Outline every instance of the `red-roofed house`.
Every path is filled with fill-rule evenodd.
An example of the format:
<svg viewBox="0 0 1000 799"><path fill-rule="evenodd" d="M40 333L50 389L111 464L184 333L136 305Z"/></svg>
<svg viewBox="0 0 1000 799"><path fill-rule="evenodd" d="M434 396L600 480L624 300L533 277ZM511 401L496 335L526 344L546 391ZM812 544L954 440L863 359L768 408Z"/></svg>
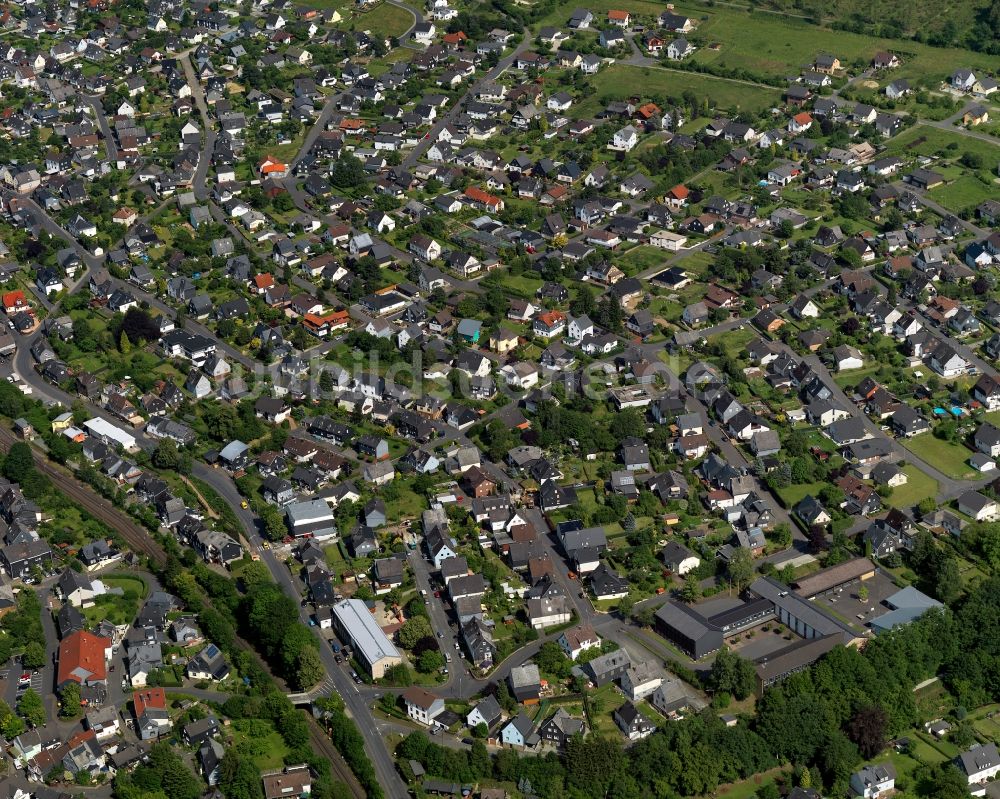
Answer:
<svg viewBox="0 0 1000 799"><path fill-rule="evenodd" d="M59 645L56 689L72 682L87 686L107 683L107 665L112 653L112 641L84 630L69 634Z"/></svg>
<svg viewBox="0 0 1000 799"><path fill-rule="evenodd" d="M649 121L648 120L660 114L661 110L655 103L649 102L636 109L635 116L640 119Z"/></svg>
<svg viewBox="0 0 1000 799"><path fill-rule="evenodd" d="M361 134L365 129L365 124L364 120L353 118L344 118L339 125L340 130L349 134Z"/></svg>
<svg viewBox="0 0 1000 799"><path fill-rule="evenodd" d="M350 316L348 310L339 310L323 315L312 313L305 314L302 318L302 322L305 329L312 334L320 337L324 337L334 330L345 327L349 324Z"/></svg>
<svg viewBox="0 0 1000 799"><path fill-rule="evenodd" d="M282 178L286 176L288 169L287 165L269 154L261 163L259 167L259 171L262 176L269 177Z"/></svg>
<svg viewBox="0 0 1000 799"><path fill-rule="evenodd" d="M810 129L813 123L813 119L808 112L802 112L792 117L788 124L788 129L790 133L797 134L802 133Z"/></svg>
<svg viewBox="0 0 1000 799"><path fill-rule="evenodd" d="M682 208L687 205L690 192L688 188L682 184L678 184L667 192L666 198L667 204L674 208Z"/></svg>
<svg viewBox="0 0 1000 799"><path fill-rule="evenodd" d="M167 708L166 696L163 688L145 688L133 692L133 710L136 721L136 729L142 740L148 740L156 738L169 731L172 725Z"/></svg>
<svg viewBox="0 0 1000 799"><path fill-rule="evenodd" d="M502 199L486 192L476 187L472 186L467 188L464 193L466 198L475 206L485 210L498 212L504 210L504 203Z"/></svg>
<svg viewBox="0 0 1000 799"><path fill-rule="evenodd" d="M137 212L133 209L126 207L122 207L113 214L113 221L124 226L131 226L138 218Z"/></svg>
<svg viewBox="0 0 1000 799"><path fill-rule="evenodd" d="M566 315L558 311L547 311L537 315L533 321L533 331L535 335L545 338L551 338L561 333L565 330L566 320Z"/></svg>
<svg viewBox="0 0 1000 799"><path fill-rule="evenodd" d="M257 294L263 294L275 285L275 281L273 277L270 273L262 273L253 277L252 284L252 290Z"/></svg>
<svg viewBox="0 0 1000 799"><path fill-rule="evenodd" d="M608 23L622 28L628 27L630 23L630 15L628 11L614 10L609 10L607 17Z"/></svg>
<svg viewBox="0 0 1000 799"><path fill-rule="evenodd" d="M8 315L31 309L22 290L16 290L3 294L3 302L4 312Z"/></svg>

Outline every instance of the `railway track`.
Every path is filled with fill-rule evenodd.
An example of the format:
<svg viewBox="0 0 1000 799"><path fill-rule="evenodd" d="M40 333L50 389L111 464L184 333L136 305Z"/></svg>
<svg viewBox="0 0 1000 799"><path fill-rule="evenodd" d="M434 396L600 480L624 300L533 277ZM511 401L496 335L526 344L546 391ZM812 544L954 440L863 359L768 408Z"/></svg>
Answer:
<svg viewBox="0 0 1000 799"><path fill-rule="evenodd" d="M58 488L82 508L120 534L133 550L147 555L156 563L161 566L166 563L166 552L141 526L77 479L70 470L53 463L33 447L32 453L37 469L54 481ZM5 451L13 444L21 441L6 427L0 426L0 441Z"/></svg>
<svg viewBox="0 0 1000 799"><path fill-rule="evenodd" d="M331 771L335 779L345 784L356 799L366 799L367 795L339 752L333 744L330 738L313 716L306 711L301 711L307 714L310 737L314 750L319 754L326 757L331 766Z"/></svg>
<svg viewBox="0 0 1000 799"><path fill-rule="evenodd" d="M125 513L94 492L92 488L79 481L69 469L53 463L33 446L31 452L37 469L51 479L63 493L89 514L117 532L132 550L146 555L159 566L165 565L167 558L166 551L148 533L145 529ZM346 785L356 799L366 799L366 793L345 761L328 736L311 714L307 713L310 739L315 751L325 757L330 764L333 777ZM252 655L263 670L270 675L277 685L287 691L287 687L282 680L273 674L269 666L251 644L237 635L236 639L242 647ZM8 429L0 424L0 445L6 453L11 445L21 441Z"/></svg>

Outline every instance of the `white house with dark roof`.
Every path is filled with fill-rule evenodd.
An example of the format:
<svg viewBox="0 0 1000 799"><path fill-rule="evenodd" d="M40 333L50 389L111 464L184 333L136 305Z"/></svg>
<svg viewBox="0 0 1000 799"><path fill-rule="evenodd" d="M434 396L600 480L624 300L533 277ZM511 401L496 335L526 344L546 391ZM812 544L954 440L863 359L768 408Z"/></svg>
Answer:
<svg viewBox="0 0 1000 799"><path fill-rule="evenodd" d="M976 744L968 750L960 753L957 759L959 767L965 775L969 785L981 784L996 777L1000 771L1000 754L995 743L990 742L986 744Z"/></svg>

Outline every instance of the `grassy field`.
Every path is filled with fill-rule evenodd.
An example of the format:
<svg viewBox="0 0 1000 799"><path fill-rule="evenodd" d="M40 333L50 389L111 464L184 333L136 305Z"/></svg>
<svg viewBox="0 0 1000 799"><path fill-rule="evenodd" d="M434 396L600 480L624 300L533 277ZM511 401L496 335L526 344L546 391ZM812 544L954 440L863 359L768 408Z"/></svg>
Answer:
<svg viewBox="0 0 1000 799"><path fill-rule="evenodd" d="M775 768L764 773L755 775L745 780L720 786L712 795L718 799L750 799L756 795L763 785L773 782L776 777L780 776L783 768Z"/></svg>
<svg viewBox="0 0 1000 799"><path fill-rule="evenodd" d="M757 337L754 331L748 325L742 328L729 331L712 336L708 339L711 344L720 343L724 348L727 356L734 359L738 358L742 352L746 349L747 345Z"/></svg>
<svg viewBox="0 0 1000 799"><path fill-rule="evenodd" d="M918 124L902 132L887 143L887 151L893 154L917 156L932 156L952 160L959 159L964 152L977 154L984 160L984 167L978 172L985 177L990 177L990 171L1000 157L1000 143L996 144L969 137L957 131L950 131ZM940 189L931 190L931 196L935 196Z"/></svg>
<svg viewBox="0 0 1000 799"><path fill-rule="evenodd" d="M918 455L948 476L958 479L973 479L977 473L969 466L967 461L971 453L967 448L935 437L930 433L924 433L913 438L900 440L904 447Z"/></svg>
<svg viewBox="0 0 1000 799"><path fill-rule="evenodd" d="M357 16L357 25L370 31L373 35L391 38L401 37L413 24L413 15L401 7L383 3L371 11Z"/></svg>
<svg viewBox="0 0 1000 799"><path fill-rule="evenodd" d="M892 74L915 80L930 78L937 84L958 67L989 68L991 59L988 55L974 53L958 48L936 48L914 42L901 42L819 27L806 21L715 7L689 38L701 47L692 58L696 61L719 64L729 68L744 69L760 74L784 76L812 63L819 53L834 53L847 67L854 63L866 66L877 50L892 50L901 53L902 66ZM697 5L680 4L677 9L699 9ZM718 50L709 49L707 45L715 43L722 45Z"/></svg>
<svg viewBox="0 0 1000 799"><path fill-rule="evenodd" d="M778 103L780 99L780 91L709 76L651 67L644 67L616 64L600 72L592 78L593 96L579 105L576 111L582 116L596 112L605 101L616 99L624 99L639 93L654 100L669 97L679 98L685 91L692 91L701 96L708 97L719 110L760 112Z"/></svg>
<svg viewBox="0 0 1000 799"><path fill-rule="evenodd" d="M958 212L977 205L987 199L995 198L1000 192L1000 185L993 184L989 185L974 175L965 175L952 182L931 191L930 196L939 203L950 210Z"/></svg>
<svg viewBox="0 0 1000 799"><path fill-rule="evenodd" d="M537 291L541 286L543 281L527 274L513 275L505 271L502 276L503 286L518 296L527 299L533 299Z"/></svg>
<svg viewBox="0 0 1000 799"><path fill-rule="evenodd" d="M126 594L131 592L140 599L144 599L148 592L148 588L144 580L137 576L123 575L117 576L103 577L103 582L110 587L121 588Z"/></svg>
<svg viewBox="0 0 1000 799"><path fill-rule="evenodd" d="M947 6L947 14L940 13L941 8L929 4L891 0L835 0L811 7L807 12L797 0L766 0L759 8L773 9L777 13L802 14L821 13L825 20L855 20L879 24L890 21L905 35L920 33L940 32L947 26L955 30L958 38L975 24L977 12L989 5L983 0L972 0Z"/></svg>
<svg viewBox="0 0 1000 799"><path fill-rule="evenodd" d="M593 733L602 734L613 739L622 737L622 733L614 722L612 715L614 711L624 704L625 698L622 693L617 690L614 685L610 684L597 689L590 698Z"/></svg>
<svg viewBox="0 0 1000 799"><path fill-rule="evenodd" d="M781 500L788 509L792 508L808 495L816 497L819 493L828 483L823 482L819 482L808 484L797 484L777 489L777 492Z"/></svg>
<svg viewBox="0 0 1000 799"><path fill-rule="evenodd" d="M671 255L661 248L648 245L644 245L632 248L619 259L618 264L630 277L638 273L656 267L665 267L666 262Z"/></svg>
<svg viewBox="0 0 1000 799"><path fill-rule="evenodd" d="M936 496L939 487L937 481L927 475L913 464L908 464L901 469L909 478L907 484L894 488L892 494L886 501L889 506L897 508L908 508L916 504L923 498Z"/></svg>
<svg viewBox="0 0 1000 799"><path fill-rule="evenodd" d="M847 389L858 385L864 378L874 376L883 366L878 363L871 363L861 368L849 370L840 371L833 374L833 379L836 384L843 389Z"/></svg>
<svg viewBox="0 0 1000 799"><path fill-rule="evenodd" d="M229 729L232 734L232 744L240 754L251 758L261 771L276 769L282 767L284 758L288 751L283 739L270 722L260 719L234 719Z"/></svg>
<svg viewBox="0 0 1000 799"><path fill-rule="evenodd" d="M147 586L141 578L130 576L114 576L102 579L109 589L120 588L124 595L112 594L105 594L96 597L94 606L80 609L88 624L93 625L106 619L116 625L127 624L133 620L139 608L140 601L146 596Z"/></svg>

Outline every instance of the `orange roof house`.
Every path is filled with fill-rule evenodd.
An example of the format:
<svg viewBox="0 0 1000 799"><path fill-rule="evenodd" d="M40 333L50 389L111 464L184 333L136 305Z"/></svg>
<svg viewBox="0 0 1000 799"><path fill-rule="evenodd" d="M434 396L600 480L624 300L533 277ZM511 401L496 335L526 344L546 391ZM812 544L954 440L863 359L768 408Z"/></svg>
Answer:
<svg viewBox="0 0 1000 799"><path fill-rule="evenodd" d="M361 132L365 126L364 120L353 118L344 118L340 123L339 127L341 131L353 133Z"/></svg>
<svg viewBox="0 0 1000 799"><path fill-rule="evenodd" d="M629 11L616 10L609 10L608 13L607 18L610 23L625 26L629 24L630 16Z"/></svg>
<svg viewBox="0 0 1000 799"><path fill-rule="evenodd" d="M137 213L134 209L126 207L122 207L113 214L113 219L117 224L130 225L137 220Z"/></svg>
<svg viewBox="0 0 1000 799"><path fill-rule="evenodd" d="M536 335L549 336L555 335L562 330L565 324L566 316L561 311L552 310L537 314L534 319L533 325L533 329Z"/></svg>
<svg viewBox="0 0 1000 799"><path fill-rule="evenodd" d="M258 293L263 292L275 285L275 281L273 277L270 273L262 273L254 276L253 281L255 287Z"/></svg>
<svg viewBox="0 0 1000 799"><path fill-rule="evenodd" d="M286 164L272 156L268 155L261 163L259 167L260 174L266 176L283 177L287 172L288 168Z"/></svg>
<svg viewBox="0 0 1000 799"><path fill-rule="evenodd" d="M28 308L29 305L22 290L17 290L4 293L2 298L3 302L4 311L9 314Z"/></svg>
<svg viewBox="0 0 1000 799"><path fill-rule="evenodd" d="M454 33L447 33L443 38L443 44L451 46L459 46L466 41L468 37L466 35L462 30Z"/></svg>
<svg viewBox="0 0 1000 799"><path fill-rule="evenodd" d="M60 644L58 654L57 689L72 681L82 685L92 685L107 682L107 661L111 646L111 640L93 634L84 630L69 634Z"/></svg>
<svg viewBox="0 0 1000 799"><path fill-rule="evenodd" d="M678 203L686 203L690 193L690 190L682 184L678 184L672 188L667 192L667 196Z"/></svg>
<svg viewBox="0 0 1000 799"><path fill-rule="evenodd" d="M792 117L792 121L789 125L789 129L793 131L803 131L809 129L813 122L812 116L807 112L801 112Z"/></svg>
<svg viewBox="0 0 1000 799"><path fill-rule="evenodd" d="M324 314L306 313L302 318L303 325L307 330L315 335L324 336L331 331L337 329L345 327L349 324L350 318L350 313L346 310L339 310Z"/></svg>
<svg viewBox="0 0 1000 799"><path fill-rule="evenodd" d="M465 195L472 203L484 208L492 210L503 210L504 204L502 199L473 186L469 187L465 190Z"/></svg>
<svg viewBox="0 0 1000 799"><path fill-rule="evenodd" d="M636 115L647 120L661 113L661 110L655 103L649 102L636 109Z"/></svg>
<svg viewBox="0 0 1000 799"><path fill-rule="evenodd" d="M167 706L165 693L163 688L145 688L133 692L133 701L136 717L142 716L147 709L165 710Z"/></svg>

